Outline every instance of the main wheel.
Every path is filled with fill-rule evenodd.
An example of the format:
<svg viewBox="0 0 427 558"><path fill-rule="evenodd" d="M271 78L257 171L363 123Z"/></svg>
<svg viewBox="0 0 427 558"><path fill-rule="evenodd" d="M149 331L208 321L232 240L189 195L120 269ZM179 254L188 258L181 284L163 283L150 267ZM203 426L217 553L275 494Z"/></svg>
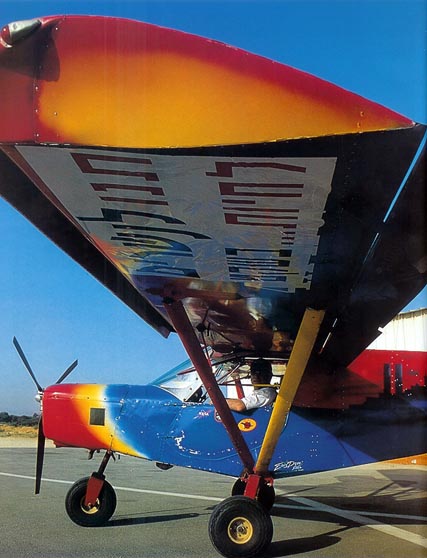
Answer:
<svg viewBox="0 0 427 558"><path fill-rule="evenodd" d="M68 515L73 522L81 526L88 527L96 527L104 525L111 517L115 510L117 501L115 492L111 485L105 480L99 496L94 505L90 507L85 506L84 501L89 477L78 480L71 488L66 495L65 504L66 510Z"/></svg>
<svg viewBox="0 0 427 558"><path fill-rule="evenodd" d="M235 558L239 557L252 558L262 553L270 543L273 535L273 527L271 518L265 508L255 500L244 496L231 496L216 506L210 518L209 525L209 535L212 543L219 553L228 558Z"/></svg>
<svg viewBox="0 0 427 558"><path fill-rule="evenodd" d="M257 501L264 506L265 509L269 511L273 507L275 500L275 491L273 485L263 484L260 487L257 498ZM232 496L239 495L244 495L246 483L239 478L235 482L231 491Z"/></svg>

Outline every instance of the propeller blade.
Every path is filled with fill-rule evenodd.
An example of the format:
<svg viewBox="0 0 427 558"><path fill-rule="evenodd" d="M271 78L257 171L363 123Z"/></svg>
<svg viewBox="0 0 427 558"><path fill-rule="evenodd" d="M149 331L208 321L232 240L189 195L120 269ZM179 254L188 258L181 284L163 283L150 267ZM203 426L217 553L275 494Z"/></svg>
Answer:
<svg viewBox="0 0 427 558"><path fill-rule="evenodd" d="M78 360L75 360L65 371L61 376L55 383L58 384L62 383L62 382L74 369L78 364Z"/></svg>
<svg viewBox="0 0 427 558"><path fill-rule="evenodd" d="M34 382L39 392L43 392L43 389L38 382L32 370L30 365L27 360L25 355L21 347L16 338L15 336L13 339L13 343L17 351Z"/></svg>
<svg viewBox="0 0 427 558"><path fill-rule="evenodd" d="M42 475L43 465L45 446L45 436L43 430L43 420L41 415L39 422L38 431L37 453L36 462L36 469L35 490L35 494L40 494L40 488Z"/></svg>

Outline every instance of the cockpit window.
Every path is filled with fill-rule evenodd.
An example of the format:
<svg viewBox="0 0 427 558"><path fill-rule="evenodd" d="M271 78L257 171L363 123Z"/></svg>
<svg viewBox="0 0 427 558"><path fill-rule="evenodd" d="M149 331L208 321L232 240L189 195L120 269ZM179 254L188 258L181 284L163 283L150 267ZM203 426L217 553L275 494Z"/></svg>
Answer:
<svg viewBox="0 0 427 558"><path fill-rule="evenodd" d="M161 376L152 382L151 384L167 391L179 399L184 402L189 402L200 403L206 401L207 397L206 390L198 374L190 360L186 360ZM229 389L235 386L235 376L237 375L242 382L243 388L251 386L250 380L244 380L249 377L249 365L250 359L247 363L243 358L232 358L232 360L223 361L220 359L212 361L212 369L217 382L220 386L226 396ZM284 370L277 374L279 377L283 375ZM273 369L278 368L277 364Z"/></svg>
<svg viewBox="0 0 427 558"><path fill-rule="evenodd" d="M206 400L206 391L200 378L189 359L164 374L150 384L155 385L171 393L184 402L202 402ZM236 366L236 362L217 363L213 362L212 368L218 384L223 384Z"/></svg>
<svg viewBox="0 0 427 558"><path fill-rule="evenodd" d="M151 383L173 394L182 401L188 401L200 387L202 383L190 360L187 360L164 374L160 377L152 382Z"/></svg>

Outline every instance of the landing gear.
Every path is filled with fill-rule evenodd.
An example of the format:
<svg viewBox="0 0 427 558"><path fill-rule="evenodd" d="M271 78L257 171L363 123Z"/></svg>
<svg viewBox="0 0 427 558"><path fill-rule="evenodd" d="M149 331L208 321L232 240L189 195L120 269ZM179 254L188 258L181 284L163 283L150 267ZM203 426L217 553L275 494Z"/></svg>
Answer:
<svg viewBox="0 0 427 558"><path fill-rule="evenodd" d="M235 558L240 557L251 558L259 555L265 550L272 540L273 530L272 520L266 509L258 502L246 496L231 496L216 506L210 518L209 525L209 535L212 543L217 551L228 558Z"/></svg>
<svg viewBox="0 0 427 558"><path fill-rule="evenodd" d="M272 484L265 481L260 484L258 492L256 496L256 500L268 511L273 507L275 500L275 492L274 488ZM231 492L232 496L240 495L244 495L245 490L246 486L246 482L239 478L234 484Z"/></svg>
<svg viewBox="0 0 427 558"><path fill-rule="evenodd" d="M117 501L115 492L111 485L105 479L104 472L108 463L110 458L114 457L112 451L107 451L103 459L97 472L93 472L91 476L81 479L74 484L68 492L66 497L65 504L67 513L72 521L80 526L89 527L96 527L104 525L111 517L115 510Z"/></svg>
<svg viewBox="0 0 427 558"><path fill-rule="evenodd" d="M87 505L85 503L86 492L90 477L86 477L79 480L71 487L67 494L65 502L66 510L68 515L73 522L81 526L88 527L96 527L104 525L110 519L114 512L116 507L116 495L114 490L110 484L104 480L100 493L93 504Z"/></svg>

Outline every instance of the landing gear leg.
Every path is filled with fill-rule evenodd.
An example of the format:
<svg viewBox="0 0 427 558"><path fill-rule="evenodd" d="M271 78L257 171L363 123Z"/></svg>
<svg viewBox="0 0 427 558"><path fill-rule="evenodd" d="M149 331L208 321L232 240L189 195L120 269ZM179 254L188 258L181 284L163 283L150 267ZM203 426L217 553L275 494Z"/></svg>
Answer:
<svg viewBox="0 0 427 558"><path fill-rule="evenodd" d="M244 495L251 497L257 501L268 511L273 507L275 500L275 492L273 484L273 478L269 477L261 477L257 486L253 492L250 484L247 476L242 478L237 479L234 484L231 492L232 496L239 495ZM254 475L250 475L251 478Z"/></svg>
<svg viewBox="0 0 427 558"><path fill-rule="evenodd" d="M254 470L238 479L233 488L233 495L215 508L209 523L209 533L212 543L219 552L228 558L240 557L251 558L262 554L271 541L273 532L272 523L268 510L272 507L275 495L269 468L272 457L292 404L317 336L324 312L307 309L303 318L288 365L285 377L282 382Z"/></svg>
<svg viewBox="0 0 427 558"><path fill-rule="evenodd" d="M66 496L65 505L67 513L72 521L80 526L89 527L95 527L104 525L111 517L115 510L117 501L115 492L111 485L105 480L104 471L113 452L107 451L97 472L92 473L91 477L82 478L72 486Z"/></svg>

